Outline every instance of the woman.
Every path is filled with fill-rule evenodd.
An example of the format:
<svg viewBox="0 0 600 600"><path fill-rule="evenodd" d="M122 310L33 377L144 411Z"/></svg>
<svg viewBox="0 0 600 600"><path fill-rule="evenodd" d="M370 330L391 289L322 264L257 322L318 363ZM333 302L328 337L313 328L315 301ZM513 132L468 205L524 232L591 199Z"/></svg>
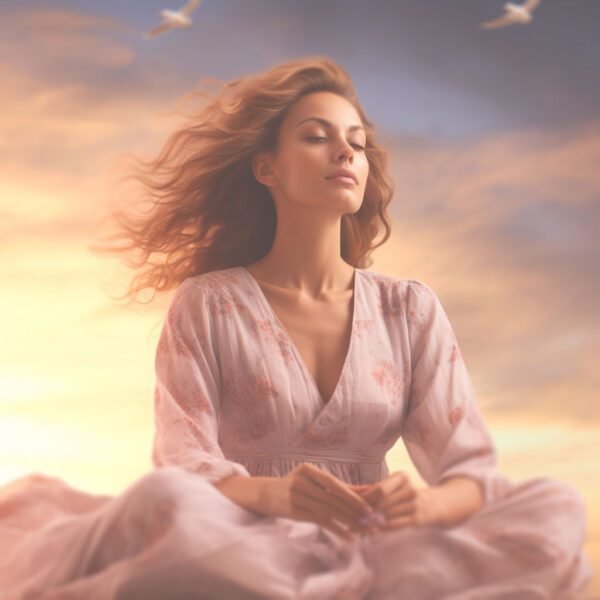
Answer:
<svg viewBox="0 0 600 600"><path fill-rule="evenodd" d="M152 213L135 221L118 214L131 250L143 250L137 266L150 265L128 291L175 289L156 350L154 469L117 497L93 497L47 477L25 478L4 489L2 540L8 540L9 527L26 537L12 540L13 553L4 561L2 598L259 598L488 599L573 598L592 575L584 552L586 514L581 494L565 483L543 477L514 484L497 471L495 445L481 417L457 340L439 299L427 284L367 271L369 253L390 236L386 210L394 190L386 171L386 153L374 140L374 130L360 106L348 73L329 59L312 58L284 63L266 72L232 82L168 142L165 151L138 174L155 198ZM404 472L389 473L384 456L400 436L427 487L416 487ZM153 253L167 257L159 264L148 260ZM383 226L386 235L377 245L373 241Z"/></svg>

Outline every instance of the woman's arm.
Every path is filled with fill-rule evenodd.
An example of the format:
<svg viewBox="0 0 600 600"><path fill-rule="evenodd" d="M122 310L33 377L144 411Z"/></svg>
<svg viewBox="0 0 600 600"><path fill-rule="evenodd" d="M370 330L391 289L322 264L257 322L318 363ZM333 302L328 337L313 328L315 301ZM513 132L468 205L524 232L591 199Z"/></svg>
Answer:
<svg viewBox="0 0 600 600"><path fill-rule="evenodd" d="M157 347L155 361L156 381L154 399L155 429L152 453L152 460L155 467L175 465L201 476L211 483L233 475L250 477L250 473L243 464L227 459L219 444L218 420L220 409L221 388L219 358L216 353L212 328L212 317L208 296L204 288L192 279L186 279L175 294L167 312Z"/></svg>
<svg viewBox="0 0 600 600"><path fill-rule="evenodd" d="M244 508L261 515L266 513L260 509L263 503L263 497L267 483L275 478L272 477L265 477L233 475L212 483L219 491L233 502Z"/></svg>
<svg viewBox="0 0 600 600"><path fill-rule="evenodd" d="M474 480L467 477L458 476L446 479L442 483L424 488L420 490L429 507L430 521L434 524L445 526L453 526L465 520L484 506L484 500L480 485Z"/></svg>
<svg viewBox="0 0 600 600"><path fill-rule="evenodd" d="M453 329L441 303L431 288L416 280L411 280L407 291L406 314L410 346L411 368L410 395L401 433L405 445L413 463L426 484L433 488L428 494L432 499L442 519L452 523L473 512L479 506L477 484L481 486L482 500L485 504L495 499L497 479L501 478L497 468L497 454L495 444L478 408L473 387Z"/></svg>

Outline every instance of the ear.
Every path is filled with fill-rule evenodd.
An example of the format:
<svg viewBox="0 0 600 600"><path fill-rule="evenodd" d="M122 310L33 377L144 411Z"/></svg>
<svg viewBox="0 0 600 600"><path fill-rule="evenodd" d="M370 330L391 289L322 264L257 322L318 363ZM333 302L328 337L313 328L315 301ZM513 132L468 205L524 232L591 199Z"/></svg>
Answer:
<svg viewBox="0 0 600 600"><path fill-rule="evenodd" d="M254 176L259 182L268 187L276 187L276 178L271 166L271 157L268 153L262 152L255 155L252 161L252 168Z"/></svg>

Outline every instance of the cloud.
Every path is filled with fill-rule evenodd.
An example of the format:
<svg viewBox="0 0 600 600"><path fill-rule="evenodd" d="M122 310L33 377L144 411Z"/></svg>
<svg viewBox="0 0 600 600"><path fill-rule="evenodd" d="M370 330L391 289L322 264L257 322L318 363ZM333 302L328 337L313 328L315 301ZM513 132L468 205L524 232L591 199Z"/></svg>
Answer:
<svg viewBox="0 0 600 600"><path fill-rule="evenodd" d="M134 58L133 50L108 36L115 33L132 31L130 27L115 19L54 8L49 9L37 8L17 10L7 15L2 30L6 47L14 47L15 37L22 35L39 50L35 56L38 70L61 63L72 65L83 65L113 69L120 69L131 64ZM32 58L30 54L22 58L26 60Z"/></svg>
<svg viewBox="0 0 600 600"><path fill-rule="evenodd" d="M393 209L399 242L394 250L400 269L412 277L423 278L437 290L457 332L463 353L474 378L482 401L498 418L530 422L555 418L573 421L582 426L600 421L600 409L594 399L600 376L594 366L598 363L600 286L600 245L596 227L600 219L600 170L600 122L593 122L569 132L533 131L488 136L477 140L444 143L400 137L391 144L391 169L397 186Z"/></svg>
<svg viewBox="0 0 600 600"><path fill-rule="evenodd" d="M377 252L376 269L424 280L436 290L452 321L482 405L499 420L573 419L579 427L600 421L600 411L592 391L598 387L597 361L600 249L595 227L599 220L600 160L600 122L592 121L566 129L532 129L445 141L389 134L390 168L397 187L391 211L395 220L393 238ZM0 183L1 247L11 258L0 274L17 286L45 266L54 280L91 282L100 271L96 258L88 252L89 237L111 191L109 177L113 164L125 152L154 154L174 126L163 115L174 103L173 81L183 89L184 82L165 69L153 70L134 63L108 72L92 58L87 77L66 79L55 76L61 60L65 66L95 52L83 36L100 37L107 43L121 31L119 22L66 11L37 11L17 21L16 30L34 32L21 60L0 64L2 113L0 117L0 155L4 176ZM77 325L94 325L122 313L103 304L107 296L87 298ZM46 26L73 38L73 52L67 52L63 43L53 55L45 31ZM57 59L48 73L38 71L34 58L47 53ZM51 283L38 273L40 289ZM14 46L12 56L25 46ZM6 19L0 29L7 33Z"/></svg>
<svg viewBox="0 0 600 600"><path fill-rule="evenodd" d="M58 8L47 9L43 8L24 9L12 14L10 18L18 24L22 24L33 32L42 33L49 30L65 33L73 32L103 30L123 31L129 30L123 23L111 18L79 13Z"/></svg>

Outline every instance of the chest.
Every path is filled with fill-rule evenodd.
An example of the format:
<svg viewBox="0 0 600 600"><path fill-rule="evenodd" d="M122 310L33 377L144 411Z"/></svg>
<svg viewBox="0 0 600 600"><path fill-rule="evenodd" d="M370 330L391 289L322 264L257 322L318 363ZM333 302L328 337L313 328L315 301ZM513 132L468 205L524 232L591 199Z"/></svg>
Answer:
<svg viewBox="0 0 600 600"><path fill-rule="evenodd" d="M282 298L276 294L263 289L263 293L280 321L313 380L324 403L328 402L336 388L342 372L350 343L352 331L353 304L354 300L352 290L340 300L325 302L307 302L291 301L289 297Z"/></svg>

